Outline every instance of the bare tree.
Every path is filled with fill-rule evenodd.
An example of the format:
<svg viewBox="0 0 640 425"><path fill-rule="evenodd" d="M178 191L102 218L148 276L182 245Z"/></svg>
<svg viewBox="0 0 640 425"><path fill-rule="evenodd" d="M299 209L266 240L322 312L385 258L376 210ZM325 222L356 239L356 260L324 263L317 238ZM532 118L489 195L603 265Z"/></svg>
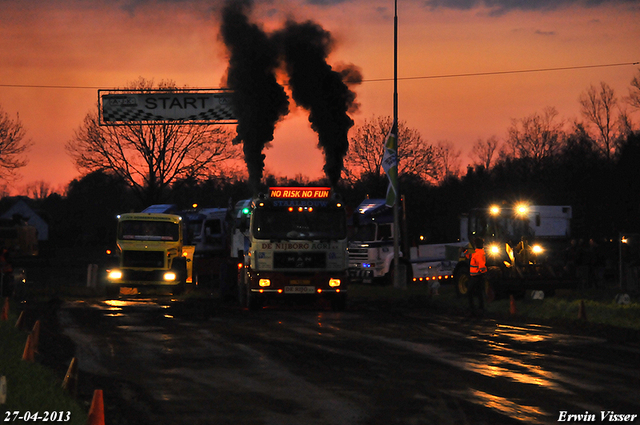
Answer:
<svg viewBox="0 0 640 425"><path fill-rule="evenodd" d="M382 165L384 142L393 124L393 117L374 116L369 120L365 120L363 124L354 128L350 139L349 150L344 162L345 166L344 171L346 179L352 182L359 180L365 174L380 176L383 172ZM414 174L427 181L434 182L437 178L437 171L436 152L435 148L423 140L417 130L408 127L401 120L398 124L399 162L399 173L409 173Z"/></svg>
<svg viewBox="0 0 640 425"><path fill-rule="evenodd" d="M614 148L613 143L615 139L616 118L614 116L614 110L618 103L614 90L606 82L601 82L599 89L592 85L584 92L580 96L581 112L583 116L591 125L595 126L598 134L595 138L598 142L602 151L607 159L610 159Z"/></svg>
<svg viewBox="0 0 640 425"><path fill-rule="evenodd" d="M631 82L631 87L629 90L629 96L627 99L628 103L633 107L640 110L640 69L638 69L637 76L636 74Z"/></svg>
<svg viewBox="0 0 640 425"><path fill-rule="evenodd" d="M33 144L30 140L25 140L26 132L17 114L15 121L0 107L0 179L11 181L18 178L17 170L27 165L28 160L23 156Z"/></svg>
<svg viewBox="0 0 640 425"><path fill-rule="evenodd" d="M188 179L199 180L220 172L225 166L225 161L237 159L241 156L240 147L232 144L234 134L223 126L217 125L193 125L179 124L104 126L100 125L97 111L88 113L81 127L75 131L73 139L67 142L66 149L74 161L77 168L84 173L100 170L114 173L124 179L146 205L162 201L165 190L174 183ZM130 87L134 89L150 89L154 83L141 78ZM168 89L176 87L174 83L161 83L159 88Z"/></svg>
<svg viewBox="0 0 640 425"><path fill-rule="evenodd" d="M437 180L442 181L450 177L458 177L460 173L460 161L461 151L454 148L453 143L447 140L438 141L435 151L436 161L438 168Z"/></svg>
<svg viewBox="0 0 640 425"><path fill-rule="evenodd" d="M478 139L476 143L473 145L470 157L473 161L473 165L482 165L486 170L490 170L494 157L498 151L499 141L497 136L492 136L485 140Z"/></svg>
<svg viewBox="0 0 640 425"><path fill-rule="evenodd" d="M506 142L509 153L515 158L529 158L538 163L556 154L560 149L564 134L563 129L564 123L556 121L558 114L557 110L552 107L547 107L542 114L535 113L527 117L520 119L513 119L511 127L508 130L508 138Z"/></svg>
<svg viewBox="0 0 640 425"><path fill-rule="evenodd" d="M47 198L50 195L54 193L54 191L49 183L42 180L38 180L30 183L25 186L24 191L29 198L40 200Z"/></svg>

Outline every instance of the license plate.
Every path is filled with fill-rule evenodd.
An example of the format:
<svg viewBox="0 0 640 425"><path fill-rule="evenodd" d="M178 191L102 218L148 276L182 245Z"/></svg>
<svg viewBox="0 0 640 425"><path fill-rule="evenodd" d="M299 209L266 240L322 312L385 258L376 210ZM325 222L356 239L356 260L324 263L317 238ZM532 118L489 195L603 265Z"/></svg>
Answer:
<svg viewBox="0 0 640 425"><path fill-rule="evenodd" d="M315 287L311 286L287 286L284 288L284 292L288 294L310 294L315 293Z"/></svg>
<svg viewBox="0 0 640 425"><path fill-rule="evenodd" d="M299 280L293 279L288 282L292 285L310 285L311 283L311 281L307 279L303 280L297 279Z"/></svg>

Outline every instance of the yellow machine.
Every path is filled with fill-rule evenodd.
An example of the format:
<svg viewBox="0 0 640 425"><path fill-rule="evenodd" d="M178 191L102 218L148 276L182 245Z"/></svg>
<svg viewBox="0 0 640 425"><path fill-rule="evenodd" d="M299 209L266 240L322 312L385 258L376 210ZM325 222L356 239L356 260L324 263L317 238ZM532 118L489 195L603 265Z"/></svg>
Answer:
<svg viewBox="0 0 640 425"><path fill-rule="evenodd" d="M118 216L117 245L118 266L107 271L107 288L110 293L118 292L120 287L159 287L170 288L174 294L182 292L187 283L192 283L193 255L195 246L185 245L185 224L179 215L159 213L129 213Z"/></svg>

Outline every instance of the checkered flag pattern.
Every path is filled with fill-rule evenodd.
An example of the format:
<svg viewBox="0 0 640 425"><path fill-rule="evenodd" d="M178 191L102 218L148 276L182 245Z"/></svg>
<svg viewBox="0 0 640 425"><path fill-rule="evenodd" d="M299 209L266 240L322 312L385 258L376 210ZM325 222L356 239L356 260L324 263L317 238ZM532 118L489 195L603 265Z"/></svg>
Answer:
<svg viewBox="0 0 640 425"><path fill-rule="evenodd" d="M103 108L103 112L102 116L105 123L120 123L141 122L164 121L193 121L197 122L204 121L233 121L237 120L229 106L216 108L212 108L194 115L191 115L183 119L176 119L160 115L149 113L143 110L124 107L118 108Z"/></svg>
<svg viewBox="0 0 640 425"><path fill-rule="evenodd" d="M108 125L131 124L163 124L172 122L176 123L195 124L233 123L237 121L230 106L229 93L198 93L137 93L112 94L101 96L101 123Z"/></svg>

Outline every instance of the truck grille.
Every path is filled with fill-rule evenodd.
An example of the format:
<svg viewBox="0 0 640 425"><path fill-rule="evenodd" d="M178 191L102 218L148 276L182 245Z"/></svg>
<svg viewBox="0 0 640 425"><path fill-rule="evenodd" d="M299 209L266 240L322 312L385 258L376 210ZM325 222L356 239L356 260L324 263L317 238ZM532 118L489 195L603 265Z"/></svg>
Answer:
<svg viewBox="0 0 640 425"><path fill-rule="evenodd" d="M349 260L351 263L358 262L356 263L368 262L368 249L366 248L349 248Z"/></svg>
<svg viewBox="0 0 640 425"><path fill-rule="evenodd" d="M276 252L274 255L274 268L293 268L297 269L320 268L326 268L326 252Z"/></svg>
<svg viewBox="0 0 640 425"><path fill-rule="evenodd" d="M156 268L160 268L164 267L164 251L123 251L122 256L122 263L123 267L133 267Z"/></svg>

